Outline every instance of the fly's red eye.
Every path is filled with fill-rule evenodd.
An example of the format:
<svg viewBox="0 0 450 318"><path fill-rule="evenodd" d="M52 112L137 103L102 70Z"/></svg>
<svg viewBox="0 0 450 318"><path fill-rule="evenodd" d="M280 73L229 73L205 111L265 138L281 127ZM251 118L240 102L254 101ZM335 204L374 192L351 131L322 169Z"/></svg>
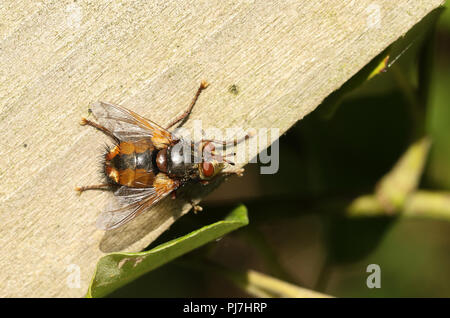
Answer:
<svg viewBox="0 0 450 318"><path fill-rule="evenodd" d="M203 162L202 165L203 174L205 177L209 177L213 176L214 172L214 167L212 163L208 162Z"/></svg>

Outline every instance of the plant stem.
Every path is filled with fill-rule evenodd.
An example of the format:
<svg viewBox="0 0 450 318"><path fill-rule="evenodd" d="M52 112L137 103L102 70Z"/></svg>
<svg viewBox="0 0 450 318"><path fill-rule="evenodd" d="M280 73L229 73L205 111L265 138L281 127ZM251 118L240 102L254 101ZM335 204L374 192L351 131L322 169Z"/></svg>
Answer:
<svg viewBox="0 0 450 318"><path fill-rule="evenodd" d="M450 192L417 191L409 195L402 208L401 215L405 217L415 217L439 219L450 221ZM364 195L353 200L346 208L345 215L351 217L371 216L384 215L385 211L382 206L374 195Z"/></svg>
<svg viewBox="0 0 450 318"><path fill-rule="evenodd" d="M286 282L262 273L253 270L239 271L230 269L220 264L203 259L191 260L178 261L178 263L188 267L218 275L225 278L239 288L253 296L260 297L302 298L315 298L332 297L327 295L292 284Z"/></svg>
<svg viewBox="0 0 450 318"><path fill-rule="evenodd" d="M427 138L422 138L411 145L407 150L400 158L395 165L380 181L377 185L375 193L379 201L384 207L385 211L392 213L401 208L408 195L412 192L416 190L426 161L430 146L430 140Z"/></svg>

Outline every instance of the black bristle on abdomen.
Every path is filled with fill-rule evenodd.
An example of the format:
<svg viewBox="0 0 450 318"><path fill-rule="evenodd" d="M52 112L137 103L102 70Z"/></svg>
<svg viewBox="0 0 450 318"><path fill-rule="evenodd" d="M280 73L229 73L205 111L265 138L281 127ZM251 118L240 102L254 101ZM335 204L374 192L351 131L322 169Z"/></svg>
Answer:
<svg viewBox="0 0 450 318"><path fill-rule="evenodd" d="M119 144L116 144L112 145L112 146L105 143L103 147L105 149L99 157L99 172L101 176L101 179L105 181L103 182L109 184L112 188L113 190L118 187L118 184L107 175L106 168L106 155L110 153L110 151Z"/></svg>

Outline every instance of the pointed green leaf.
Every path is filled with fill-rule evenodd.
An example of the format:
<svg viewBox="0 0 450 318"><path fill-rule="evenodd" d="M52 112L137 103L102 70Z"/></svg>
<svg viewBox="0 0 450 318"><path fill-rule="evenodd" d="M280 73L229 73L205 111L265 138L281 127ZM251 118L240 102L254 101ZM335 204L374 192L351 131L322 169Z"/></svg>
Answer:
<svg viewBox="0 0 450 318"><path fill-rule="evenodd" d="M112 253L101 258L97 265L96 271L90 285L87 295L87 297L101 297L106 295L120 287L190 251L207 243L213 241L234 230L248 224L247 209L242 205L235 209L223 220L203 227L184 236L162 244L148 251L136 253Z"/></svg>

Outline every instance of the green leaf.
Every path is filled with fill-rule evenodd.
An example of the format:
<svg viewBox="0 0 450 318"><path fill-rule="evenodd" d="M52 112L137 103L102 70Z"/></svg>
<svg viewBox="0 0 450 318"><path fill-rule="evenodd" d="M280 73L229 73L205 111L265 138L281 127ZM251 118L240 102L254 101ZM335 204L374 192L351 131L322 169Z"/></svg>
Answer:
<svg viewBox="0 0 450 318"><path fill-rule="evenodd" d="M334 116L335 113L341 104L345 96L366 81L371 79L376 75L382 73L387 67L387 63L389 58L390 46L374 58L364 67L357 73L353 76L346 82L337 90L333 92L327 97L325 99L317 110L321 117L325 119L329 119Z"/></svg>
<svg viewBox="0 0 450 318"><path fill-rule="evenodd" d="M184 236L162 244L148 251L136 253L112 253L101 258L97 265L96 271L90 285L87 295L87 297L102 297L122 286L151 271L165 264L182 255L187 253L232 231L248 224L247 210L245 206L241 205L235 209L223 220L203 227Z"/></svg>

